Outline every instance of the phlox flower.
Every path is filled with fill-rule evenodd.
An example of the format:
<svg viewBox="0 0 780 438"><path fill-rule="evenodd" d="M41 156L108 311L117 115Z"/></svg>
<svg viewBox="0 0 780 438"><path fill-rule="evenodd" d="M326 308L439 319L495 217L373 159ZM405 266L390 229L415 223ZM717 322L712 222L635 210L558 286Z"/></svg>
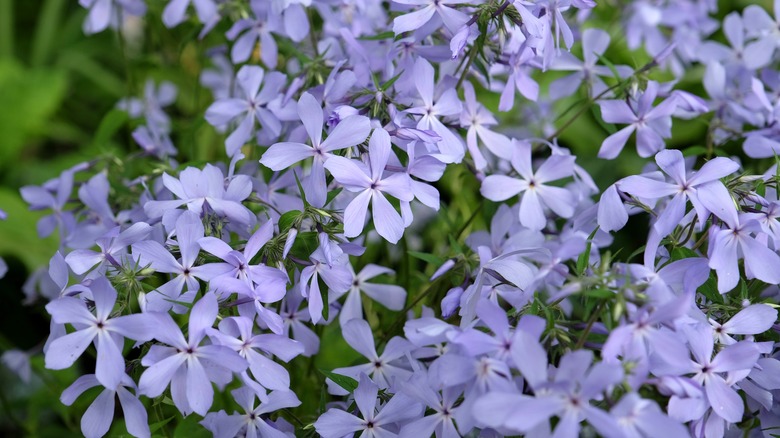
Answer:
<svg viewBox="0 0 780 438"><path fill-rule="evenodd" d="M355 432L362 432L361 436L365 438L380 438L393 435L389 428L418 416L422 406L403 394L397 394L377 411L377 405L378 387L364 373L359 376L359 384L354 393L354 398L361 417L356 416L342 410L333 408L322 414L314 424L316 431L324 438L341 438Z"/></svg>
<svg viewBox="0 0 780 438"><path fill-rule="evenodd" d="M305 185L307 200L316 207L324 206L327 196L327 191L324 168L324 163L331 156L331 152L361 144L368 136L371 129L368 117L357 115L345 118L334 128L326 139L322 141L322 132L324 120L322 109L319 102L309 93L304 92L298 102L298 114L311 140L311 146L302 143L292 142L275 143L264 153L260 161L261 164L275 171L280 171L306 158L313 157L309 178L309 183Z"/></svg>
<svg viewBox="0 0 780 438"><path fill-rule="evenodd" d="M47 304L46 309L52 316L52 321L59 324L71 323L77 330L55 339L48 344L45 354L45 366L50 369L64 369L70 367L83 353L90 344L94 342L97 348L96 372L95 376L99 382L108 388L117 388L124 374L125 363L122 351L125 337L142 342L151 340L155 333L156 315L150 314L134 314L115 317L111 316L117 297L117 293L106 277L99 277L92 282L90 289L95 308L95 314L91 313L82 299L67 296L59 298Z"/></svg>
<svg viewBox="0 0 780 438"><path fill-rule="evenodd" d="M384 192L402 201L411 201L413 197L408 176L403 173L392 173L384 178L386 164L391 153L390 135L383 129L379 128L374 130L369 142L369 169L362 163L342 157L335 156L328 159L324 166L346 190L359 193L344 210L344 233L346 237L356 237L362 233L369 202L372 206L373 223L378 233L391 243L397 243L403 235L404 225L401 216L384 196Z"/></svg>
<svg viewBox="0 0 780 438"><path fill-rule="evenodd" d="M503 175L489 175L483 181L480 191L483 196L492 201L502 201L522 193L519 211L520 223L533 230L541 230L546 226L547 220L544 212L543 205L547 206L560 217L569 218L574 214L574 200L572 194L566 189L545 184L572 176L575 156L551 155L535 172L532 167L531 145L524 142L516 142L514 154L511 161L513 169L520 175L521 179Z"/></svg>
<svg viewBox="0 0 780 438"><path fill-rule="evenodd" d="M158 397L170 384L172 398L177 408L184 414L194 412L204 416L212 405L214 392L211 381L224 383L231 381L233 372L237 373L247 369L247 361L233 350L223 345L201 345L204 338L216 319L218 312L217 300L214 294L208 293L195 303L189 315L188 338L184 338L183 334L170 315L164 314L155 324L154 338L168 346L155 344L142 359L141 364L148 367L141 376L139 384L140 393L150 397Z"/></svg>

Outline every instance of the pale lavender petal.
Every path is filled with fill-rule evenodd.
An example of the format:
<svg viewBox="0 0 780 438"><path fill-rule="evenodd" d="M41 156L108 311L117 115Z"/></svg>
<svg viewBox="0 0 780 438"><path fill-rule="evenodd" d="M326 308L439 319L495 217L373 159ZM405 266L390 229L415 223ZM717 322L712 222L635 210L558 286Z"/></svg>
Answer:
<svg viewBox="0 0 780 438"><path fill-rule="evenodd" d="M714 412L722 418L731 423L736 423L742 420L744 410L742 398L731 388L726 383L719 375L711 375L709 378L705 387L706 394Z"/></svg>
<svg viewBox="0 0 780 438"><path fill-rule="evenodd" d="M115 391L108 389L104 389L98 396L89 407L81 418L81 428L85 437L90 438L98 438L104 436L108 431L114 417L115 397Z"/></svg>
<svg viewBox="0 0 780 438"><path fill-rule="evenodd" d="M619 155L631 135L635 129L635 125L629 125L606 138L600 148L598 155L599 158L608 159L614 159Z"/></svg>
<svg viewBox="0 0 780 438"><path fill-rule="evenodd" d="M58 370L70 367L82 354L90 344L97 334L96 330L89 328L70 333L56 339L49 344L45 354L45 368Z"/></svg>
<svg viewBox="0 0 780 438"><path fill-rule="evenodd" d="M515 196L525 189L527 186L523 181L503 175L488 175L483 181L479 192L488 199L494 201L502 201L514 196Z"/></svg>
<svg viewBox="0 0 780 438"><path fill-rule="evenodd" d="M332 151L354 146L361 143L366 140L371 130L370 121L366 116L354 115L348 117L340 122L333 130L321 146L325 151Z"/></svg>
<svg viewBox="0 0 780 438"><path fill-rule="evenodd" d="M753 335L762 333L770 329L777 320L778 311L767 304L754 304L743 309L722 325L722 329L725 333L741 335Z"/></svg>
<svg viewBox="0 0 780 438"><path fill-rule="evenodd" d="M342 335L348 344L354 349L370 360L372 360L378 356L376 352L372 331L367 322L361 319L352 319L342 326Z"/></svg>
<svg viewBox="0 0 780 438"><path fill-rule="evenodd" d="M148 417L146 409L137 397L134 396L123 387L118 387L117 393L124 415L125 423L127 430L131 435L138 437L150 437L150 429L148 423Z"/></svg>

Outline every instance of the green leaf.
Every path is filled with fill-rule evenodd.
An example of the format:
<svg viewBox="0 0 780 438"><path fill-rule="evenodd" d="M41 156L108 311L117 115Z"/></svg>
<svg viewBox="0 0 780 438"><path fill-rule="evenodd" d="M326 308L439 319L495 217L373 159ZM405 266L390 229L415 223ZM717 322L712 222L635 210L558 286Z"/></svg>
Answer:
<svg viewBox="0 0 780 438"><path fill-rule="evenodd" d="M705 147L701 146L692 146L682 150L683 157L698 156L702 156L707 154L707 150Z"/></svg>
<svg viewBox="0 0 780 438"><path fill-rule="evenodd" d="M703 295L708 299L714 303L723 304L724 302L723 296L720 293L717 288L717 282L714 276L711 274L709 278L698 290Z"/></svg>
<svg viewBox="0 0 780 438"><path fill-rule="evenodd" d="M173 437L176 438L198 438L202 437L205 438L213 436L203 426L199 424L199 420L197 415L189 415L179 422L174 432Z"/></svg>
<svg viewBox="0 0 780 438"><path fill-rule="evenodd" d="M591 111L597 124L602 127L605 131L611 135L617 132L617 129L614 124L609 124L603 121L599 107L596 105L591 105Z"/></svg>
<svg viewBox="0 0 780 438"><path fill-rule="evenodd" d="M577 262L577 272L579 276L583 276L589 264L589 259L592 247L592 240L599 228L596 228L589 236L586 245L585 251L579 255Z"/></svg>
<svg viewBox="0 0 780 438"><path fill-rule="evenodd" d="M110 140L129 120L128 114L124 111L119 109L112 109L102 119L93 138L93 144L98 147L104 147Z"/></svg>
<svg viewBox="0 0 780 438"><path fill-rule="evenodd" d="M582 293L583 296L600 299L610 299L616 296L615 292L605 289L595 289L593 290L587 290Z"/></svg>
<svg viewBox="0 0 780 438"><path fill-rule="evenodd" d="M358 381L350 377L338 374L320 369L319 371L328 378L350 393L354 392L358 385Z"/></svg>
<svg viewBox="0 0 780 438"><path fill-rule="evenodd" d="M2 138L0 149L0 167L6 167L18 162L18 158L23 148L34 138L47 134L49 120L60 107L64 98L67 84L64 71L55 69L26 69L13 60L0 60L0 94L2 101L0 108L0 131Z"/></svg>
<svg viewBox="0 0 780 438"><path fill-rule="evenodd" d="M339 188L337 189L328 191L327 198L325 205L326 206L330 204L334 198L340 194L342 192L343 188Z"/></svg>
<svg viewBox="0 0 780 438"><path fill-rule="evenodd" d="M691 258L700 257L697 253L690 249L685 247L674 247L671 252L671 257L672 261L675 261L687 258Z"/></svg>
<svg viewBox="0 0 780 438"><path fill-rule="evenodd" d="M394 76L383 84L378 88L382 91L386 91L387 90L399 79L403 72L403 69L401 72Z"/></svg>
<svg viewBox="0 0 780 438"><path fill-rule="evenodd" d="M598 58L602 63L608 67L616 81L620 82L624 79L621 77L614 64L602 54L598 54Z"/></svg>
<svg viewBox="0 0 780 438"><path fill-rule="evenodd" d="M42 239L38 236L35 225L40 217L45 214L29 211L27 205L20 197L17 191L6 188L0 188L0 205L8 214L7 220L0 222L0 255L11 255L19 258L31 271L41 266L46 266L57 249L56 231L49 237Z"/></svg>
<svg viewBox="0 0 780 438"><path fill-rule="evenodd" d="M149 425L150 433L153 433L161 428L170 422L176 417L174 416L168 418L154 423Z"/></svg>
<svg viewBox="0 0 780 438"><path fill-rule="evenodd" d="M368 41L377 40L381 40L392 39L395 37L395 33L392 31L386 31L388 32L383 32L376 35L363 36L356 38L359 40L370 40Z"/></svg>
<svg viewBox="0 0 780 438"><path fill-rule="evenodd" d="M442 265L446 260L442 258L431 254L414 251L408 251L408 254L416 258L424 261L428 263L433 265L438 266Z"/></svg>
<svg viewBox="0 0 780 438"><path fill-rule="evenodd" d="M285 213L280 217L278 222L280 233L288 230L292 227L294 223L300 216L302 212L298 210L293 210Z"/></svg>
<svg viewBox="0 0 780 438"><path fill-rule="evenodd" d="M304 208L310 205L307 200L306 197L305 192L299 179L296 171L293 171L297 187L298 187L300 195L304 205Z"/></svg>

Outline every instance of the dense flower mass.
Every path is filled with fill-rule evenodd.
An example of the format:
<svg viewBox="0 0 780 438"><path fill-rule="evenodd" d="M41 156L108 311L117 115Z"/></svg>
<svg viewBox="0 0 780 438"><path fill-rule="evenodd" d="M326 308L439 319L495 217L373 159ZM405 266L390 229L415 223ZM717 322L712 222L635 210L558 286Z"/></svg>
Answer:
<svg viewBox="0 0 780 438"><path fill-rule="evenodd" d="M61 394L61 402L70 406L91 387L101 388L81 418L81 433L95 438L113 431L144 437L184 422L218 437L374 437L545 436L670 437L778 436L780 429L780 327L777 313L780 281L780 63L777 0L773 13L755 4L742 11L720 11L712 0L633 0L619 6L588 0L249 0L169 0L163 6L142 0L83 0L86 33L124 29L130 19L194 30L165 35L197 37L210 59L199 75L209 101L192 116L220 140L211 162L187 160L190 138L167 112L178 99L175 85L149 78L141 96L122 99L115 108L128 114L141 167L99 159L70 167L57 178L20 191L29 208L46 212L36 226L41 238L56 233L60 247L48 266L31 279L28 301L41 300L51 318L50 336L41 349L46 369L59 370L79 365L80 376ZM2 362L29 380L29 352L4 352ZM589 118L596 131L590 136L567 136L567 129ZM615 44L633 50L630 60L614 56ZM598 29L610 21L622 23L618 33Z"/></svg>

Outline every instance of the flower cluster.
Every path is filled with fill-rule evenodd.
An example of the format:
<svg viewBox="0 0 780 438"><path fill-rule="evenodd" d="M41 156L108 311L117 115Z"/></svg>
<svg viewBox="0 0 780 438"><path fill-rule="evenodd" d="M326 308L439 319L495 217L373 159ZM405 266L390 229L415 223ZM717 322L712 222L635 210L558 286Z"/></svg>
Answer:
<svg viewBox="0 0 780 438"><path fill-rule="evenodd" d="M615 65L606 56L613 41L598 25L599 8L594 1L328 0L170 0L159 14L145 15L169 27L196 26L203 41L220 41L199 81L214 97L199 114L224 138L221 162L178 164L177 155L186 148L166 110L178 96L172 83L147 81L142 98L129 97L116 104L138 125L131 133L147 166L128 175L115 174L116 159L75 165L53 180L21 190L31 209L48 212L37 225L41 237L58 231L60 250L27 284L28 301L42 298L53 323L43 350L46 369L68 369L88 351L95 354L94 366L62 393L61 402L69 406L91 386L103 389L80 419L83 435L99 437L110 431L117 396L128 434L150 437L150 415L164 403L217 436L293 437L297 429L335 438L354 435L377 437L539 436L576 437L582 430L610 437L723 437L745 430L763 430L769 437L780 422L780 365L777 303L780 293L780 168L778 31L777 20L756 4L718 20L714 1L632 1L620 14L628 47L650 55L640 66ZM641 173L606 182L590 175L565 130L588 111L607 133L604 141L576 138L601 159L649 159ZM89 10L83 30L96 33L148 12L144 0L81 0ZM431 248L419 236L432 217L453 218L447 173L461 172L455 195L479 199L471 218L457 218L444 243ZM284 364L313 358L331 347L327 330L364 358L315 375ZM701 146L674 142L673 124L706 121ZM319 407L300 405L311 380L326 390ZM29 376L25 352L3 355L5 364ZM703 96L681 86L693 69L702 76ZM642 240L636 253L618 237L625 226ZM410 256L433 266L434 274L410 273Z"/></svg>

